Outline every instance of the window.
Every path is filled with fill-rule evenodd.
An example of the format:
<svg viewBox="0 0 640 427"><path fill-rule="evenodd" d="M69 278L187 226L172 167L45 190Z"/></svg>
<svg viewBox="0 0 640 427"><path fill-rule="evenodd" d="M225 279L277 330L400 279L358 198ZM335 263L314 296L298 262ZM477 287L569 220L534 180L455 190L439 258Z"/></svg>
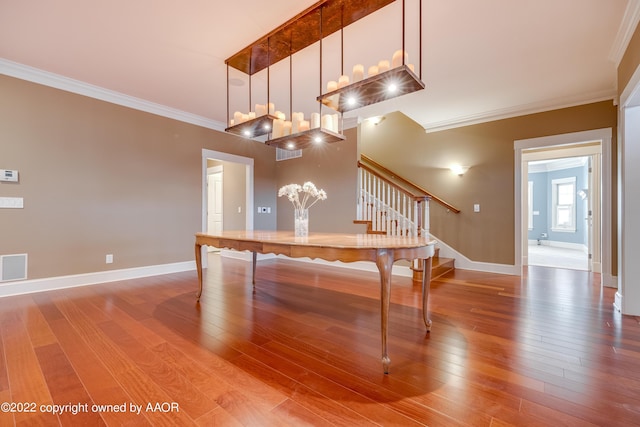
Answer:
<svg viewBox="0 0 640 427"><path fill-rule="evenodd" d="M552 189L553 215L552 230L557 231L576 232L576 177L565 178L552 180Z"/></svg>

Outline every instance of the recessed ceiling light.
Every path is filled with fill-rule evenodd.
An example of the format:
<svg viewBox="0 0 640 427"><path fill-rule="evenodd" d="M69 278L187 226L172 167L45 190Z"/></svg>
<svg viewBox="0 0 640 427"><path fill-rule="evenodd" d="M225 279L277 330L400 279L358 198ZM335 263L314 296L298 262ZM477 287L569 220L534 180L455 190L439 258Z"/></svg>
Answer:
<svg viewBox="0 0 640 427"><path fill-rule="evenodd" d="M314 139L315 142L318 143L322 142L322 140L321 136L316 136Z"/></svg>
<svg viewBox="0 0 640 427"><path fill-rule="evenodd" d="M287 144L287 148L292 149L296 148L295 147L295 144L292 142L290 142Z"/></svg>
<svg viewBox="0 0 640 427"><path fill-rule="evenodd" d="M349 106L353 106L355 105L357 101L355 97L351 96L347 98L347 103Z"/></svg>
<svg viewBox="0 0 640 427"><path fill-rule="evenodd" d="M246 130L242 133L246 136L251 136L251 132L248 130Z"/></svg>
<svg viewBox="0 0 640 427"><path fill-rule="evenodd" d="M394 83L390 83L388 87L388 91L392 93L396 92L398 88L396 84Z"/></svg>

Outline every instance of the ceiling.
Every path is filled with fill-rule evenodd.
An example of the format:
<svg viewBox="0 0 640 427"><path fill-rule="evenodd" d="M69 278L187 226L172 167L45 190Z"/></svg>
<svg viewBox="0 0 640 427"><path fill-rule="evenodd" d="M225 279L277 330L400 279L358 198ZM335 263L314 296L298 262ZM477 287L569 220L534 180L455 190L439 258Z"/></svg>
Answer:
<svg viewBox="0 0 640 427"><path fill-rule="evenodd" d="M216 128L224 128L227 115L225 60L317 1L313 0L239 0L235 1L207 0L172 1L166 0L115 0L96 2L81 0L0 0L0 72L80 92L84 91L109 100ZM640 0L423 0L423 79L427 89L349 113L363 118L399 110L427 129L432 130L614 98L617 94L616 69L640 16ZM344 32L345 46L345 62L374 63L392 55L393 48L385 46L386 39L399 40L399 17L384 17L384 8L359 22L359 27ZM407 45L414 43L413 61L418 59L416 34L407 36ZM318 91L319 82L295 83ZM407 10L418 11L414 0L407 0ZM368 52L369 58L355 58L359 52Z"/></svg>

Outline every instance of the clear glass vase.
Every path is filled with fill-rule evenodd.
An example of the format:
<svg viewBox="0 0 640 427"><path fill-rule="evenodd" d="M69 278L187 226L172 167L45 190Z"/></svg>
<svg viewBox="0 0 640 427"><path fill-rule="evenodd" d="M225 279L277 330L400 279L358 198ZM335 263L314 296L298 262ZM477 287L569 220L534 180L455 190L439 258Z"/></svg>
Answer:
<svg viewBox="0 0 640 427"><path fill-rule="evenodd" d="M309 228L308 226L309 222L308 209L294 209L294 227L296 237L308 237Z"/></svg>

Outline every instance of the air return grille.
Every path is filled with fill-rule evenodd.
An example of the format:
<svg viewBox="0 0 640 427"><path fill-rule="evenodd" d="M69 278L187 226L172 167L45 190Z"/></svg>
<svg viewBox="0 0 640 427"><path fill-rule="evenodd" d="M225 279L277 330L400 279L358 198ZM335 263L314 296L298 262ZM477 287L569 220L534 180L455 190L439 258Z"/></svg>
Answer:
<svg viewBox="0 0 640 427"><path fill-rule="evenodd" d="M302 151L301 149L295 150L290 150L286 149L276 148L276 161L281 161L296 158L302 157Z"/></svg>
<svg viewBox="0 0 640 427"><path fill-rule="evenodd" d="M23 280L27 278L27 254L15 254L13 255L0 255L0 282L18 280Z"/></svg>

